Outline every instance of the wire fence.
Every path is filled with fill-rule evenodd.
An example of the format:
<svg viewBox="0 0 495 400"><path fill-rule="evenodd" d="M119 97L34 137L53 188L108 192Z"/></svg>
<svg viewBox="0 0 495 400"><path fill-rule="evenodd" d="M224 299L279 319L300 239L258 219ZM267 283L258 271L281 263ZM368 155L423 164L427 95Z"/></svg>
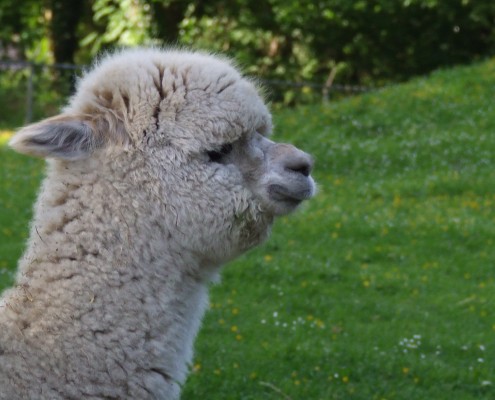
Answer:
<svg viewBox="0 0 495 400"><path fill-rule="evenodd" d="M69 73L68 82L73 81L78 73L79 73L85 68L82 66L71 64L62 64L58 63L50 64L39 63L24 61L0 61L0 71L8 71L22 74L25 82L25 113L24 122L27 123L32 122L34 113L35 105L36 91L41 89L36 87L35 82L40 80L35 79L36 76L47 70L55 70L59 72L64 71ZM64 98L70 95L70 89L59 92L60 98L60 102Z"/></svg>
<svg viewBox="0 0 495 400"><path fill-rule="evenodd" d="M35 83L39 81L36 77L45 71L54 70L64 77L69 83L64 90L59 93L61 104L65 98L70 95L76 78L87 66L83 65L60 63L47 64L24 61L0 61L0 73L6 71L23 73L25 85L24 123L28 123L33 121L36 100L38 92L43 89L37 87ZM311 90L314 95L313 98L320 98L322 102L328 102L333 92L343 95L352 95L366 92L376 89L368 86L333 84L333 78L329 78L326 82L296 81L256 78L261 84L275 92L281 92L288 89L295 90Z"/></svg>

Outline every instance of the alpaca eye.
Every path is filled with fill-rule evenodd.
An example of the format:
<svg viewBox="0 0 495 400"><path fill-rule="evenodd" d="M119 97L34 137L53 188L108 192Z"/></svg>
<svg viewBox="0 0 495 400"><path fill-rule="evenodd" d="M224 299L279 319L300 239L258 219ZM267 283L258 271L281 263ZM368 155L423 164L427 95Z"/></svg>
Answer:
<svg viewBox="0 0 495 400"><path fill-rule="evenodd" d="M216 150L208 151L207 154L211 162L221 162L224 157L225 156L229 154L233 149L233 145L229 143L228 144L224 144L219 150Z"/></svg>

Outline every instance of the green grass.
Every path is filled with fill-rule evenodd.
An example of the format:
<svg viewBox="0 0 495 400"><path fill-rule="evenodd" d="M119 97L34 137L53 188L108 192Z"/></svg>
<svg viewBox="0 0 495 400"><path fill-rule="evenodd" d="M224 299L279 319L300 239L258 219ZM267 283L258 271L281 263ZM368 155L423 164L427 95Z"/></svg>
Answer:
<svg viewBox="0 0 495 400"><path fill-rule="evenodd" d="M0 292L12 283L17 261L21 254L28 236L29 222L32 215L32 210L36 192L42 176L44 165L43 161L18 155L5 146L12 132L0 131Z"/></svg>
<svg viewBox="0 0 495 400"><path fill-rule="evenodd" d="M495 91L495 59L475 66L438 72L427 78L327 105L281 111L276 114L276 138L292 142L315 155L320 194L294 215L278 221L269 242L225 267L222 282L212 288L210 308L199 335L191 375L184 388L183 399L364 399L495 399L495 109L492 102ZM0 149L2 178L0 198L0 272L1 288L11 281L11 275L26 235L31 206L40 176L40 163Z"/></svg>

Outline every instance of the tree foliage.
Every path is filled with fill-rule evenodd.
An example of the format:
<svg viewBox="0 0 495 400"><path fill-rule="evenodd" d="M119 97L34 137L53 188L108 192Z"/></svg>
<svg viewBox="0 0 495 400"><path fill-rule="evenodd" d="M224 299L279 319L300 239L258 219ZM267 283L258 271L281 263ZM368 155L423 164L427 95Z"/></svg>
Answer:
<svg viewBox="0 0 495 400"><path fill-rule="evenodd" d="M153 45L179 45L227 53L237 59L247 72L270 80L329 82L379 85L384 82L403 80L411 76L426 73L439 67L469 62L495 53L495 2L490 0L259 0L255 2L247 0L78 0L71 2L60 0L24 0L21 8L16 0L3 0L0 4L0 56L5 57L14 51L20 58L86 63L98 52L116 46ZM286 87L278 95L290 101L292 92Z"/></svg>

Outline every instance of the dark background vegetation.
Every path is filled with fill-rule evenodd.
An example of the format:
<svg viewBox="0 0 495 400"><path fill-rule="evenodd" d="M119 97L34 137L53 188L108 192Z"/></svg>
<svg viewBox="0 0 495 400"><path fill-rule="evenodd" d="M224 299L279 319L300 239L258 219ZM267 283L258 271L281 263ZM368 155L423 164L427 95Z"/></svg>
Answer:
<svg viewBox="0 0 495 400"><path fill-rule="evenodd" d="M86 65L100 52L120 46L150 45L183 46L225 53L235 58L247 73L263 79L269 88L270 99L276 103L291 104L319 101L325 96L324 86L353 85L380 86L430 72L435 69L482 59L495 53L495 2L491 0L287 0L202 0L193 2L189 0L24 0L21 7L18 0L1 0L0 5L0 60ZM70 91L74 70L38 68L35 72L37 92L35 118L52 113L59 105L59 95ZM7 104L6 112L0 119L0 126L8 120L17 123L25 109L24 89L27 72L25 68L2 65L0 69L0 104Z"/></svg>

